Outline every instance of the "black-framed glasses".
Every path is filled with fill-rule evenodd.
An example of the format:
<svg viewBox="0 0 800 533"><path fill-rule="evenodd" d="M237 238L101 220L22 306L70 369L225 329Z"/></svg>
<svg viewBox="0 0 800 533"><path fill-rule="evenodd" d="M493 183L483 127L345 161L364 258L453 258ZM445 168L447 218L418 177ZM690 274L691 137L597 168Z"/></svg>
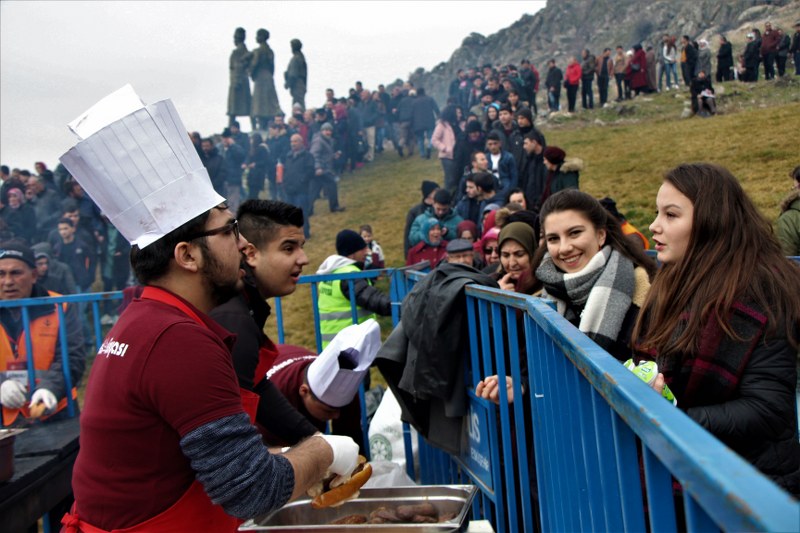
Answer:
<svg viewBox="0 0 800 533"><path fill-rule="evenodd" d="M499 254L499 247L487 247L483 249L484 253L485 254L490 255L495 252L498 252Z"/></svg>
<svg viewBox="0 0 800 533"><path fill-rule="evenodd" d="M222 233L227 233L232 231L237 241L239 240L240 236L238 220L234 220L220 227L199 233L193 234L186 238L187 241L194 240L199 238L211 236L216 235Z"/></svg>

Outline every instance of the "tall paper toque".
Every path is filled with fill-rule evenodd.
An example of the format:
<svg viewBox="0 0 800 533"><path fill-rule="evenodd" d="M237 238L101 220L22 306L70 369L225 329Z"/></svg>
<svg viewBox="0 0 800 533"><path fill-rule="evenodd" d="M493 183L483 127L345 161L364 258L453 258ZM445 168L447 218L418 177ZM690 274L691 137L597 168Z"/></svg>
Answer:
<svg viewBox="0 0 800 533"><path fill-rule="evenodd" d="M359 387L374 360L381 345L380 326L374 319L369 319L362 323L348 326L340 331L318 357L308 366L307 377L309 386L316 397L321 401L331 407L340 408L350 403L358 392Z"/></svg>
<svg viewBox="0 0 800 533"><path fill-rule="evenodd" d="M59 159L114 225L130 243L144 248L188 221L225 201L213 188L208 175L171 100L165 100L146 106L128 84L99 102L69 125L80 141Z"/></svg>

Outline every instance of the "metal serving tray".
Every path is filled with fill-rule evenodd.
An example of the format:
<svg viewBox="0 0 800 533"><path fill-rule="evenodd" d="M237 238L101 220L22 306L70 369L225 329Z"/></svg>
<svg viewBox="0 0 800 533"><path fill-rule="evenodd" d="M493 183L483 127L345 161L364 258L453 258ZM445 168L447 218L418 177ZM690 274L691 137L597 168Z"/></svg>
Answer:
<svg viewBox="0 0 800 533"><path fill-rule="evenodd" d="M297 500L265 516L245 522L238 530L243 531L279 531L284 533L310 531L318 533L330 533L354 531L378 531L382 533L399 533L411 531L415 533L431 533L460 532L466 529L472 501L477 491L477 487L470 485L425 485L404 487L361 489L359 498L349 501L338 507L317 510L310 507L310 499ZM380 506L396 507L400 505L426 503L432 503L439 513L456 513L456 517L447 522L435 524L414 524L408 523L382 524L331 525L330 522L345 516L355 514L367 515Z"/></svg>

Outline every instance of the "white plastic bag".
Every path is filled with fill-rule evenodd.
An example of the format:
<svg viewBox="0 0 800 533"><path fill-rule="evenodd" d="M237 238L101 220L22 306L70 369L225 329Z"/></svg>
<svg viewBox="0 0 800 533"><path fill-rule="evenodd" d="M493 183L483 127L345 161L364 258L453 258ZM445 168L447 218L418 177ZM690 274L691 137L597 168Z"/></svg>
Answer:
<svg viewBox="0 0 800 533"><path fill-rule="evenodd" d="M389 461L400 466L401 471L405 471L406 458L401 417L401 408L391 390L387 389L370 424L368 431L371 461ZM413 454L415 465L418 465L418 436L416 431L411 427L411 437Z"/></svg>

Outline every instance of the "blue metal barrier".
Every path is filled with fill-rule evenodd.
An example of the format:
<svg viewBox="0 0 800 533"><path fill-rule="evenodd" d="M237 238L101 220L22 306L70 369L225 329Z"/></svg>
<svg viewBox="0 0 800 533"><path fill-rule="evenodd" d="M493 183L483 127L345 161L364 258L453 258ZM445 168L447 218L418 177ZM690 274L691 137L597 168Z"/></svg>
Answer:
<svg viewBox="0 0 800 533"><path fill-rule="evenodd" d="M470 286L466 288L473 388L482 377L494 374L512 376L514 402L508 405L506 389L501 386L499 407L469 394L468 445L463 456L451 457L420 442L420 455L423 483L453 483L467 478L481 489L481 498L476 500L475 517L490 518L497 531L535 531L538 521L542 531L717 531L797 531L800 524L800 504L727 447L663 399L540 299L484 287ZM673 478L682 489L674 490ZM527 364L527 378L521 365Z"/></svg>
<svg viewBox="0 0 800 533"><path fill-rule="evenodd" d="M21 312L23 331L30 331L30 319L29 308L37 306L55 306L59 322L59 341L61 353L55 355L61 357L65 387L67 394L67 413L72 418L76 413L75 402L70 392L77 383L73 383L70 371L66 326L64 318L65 309L63 304L92 303L92 320L94 328L95 346L99 351L103 338L99 305L106 301L122 299L122 292L116 292L107 292L67 295L53 297L31 298L0 301L0 308L20 308ZM32 364L27 364L29 393L35 390L35 370ZM33 353L30 336L25 335L25 346L27 355Z"/></svg>

